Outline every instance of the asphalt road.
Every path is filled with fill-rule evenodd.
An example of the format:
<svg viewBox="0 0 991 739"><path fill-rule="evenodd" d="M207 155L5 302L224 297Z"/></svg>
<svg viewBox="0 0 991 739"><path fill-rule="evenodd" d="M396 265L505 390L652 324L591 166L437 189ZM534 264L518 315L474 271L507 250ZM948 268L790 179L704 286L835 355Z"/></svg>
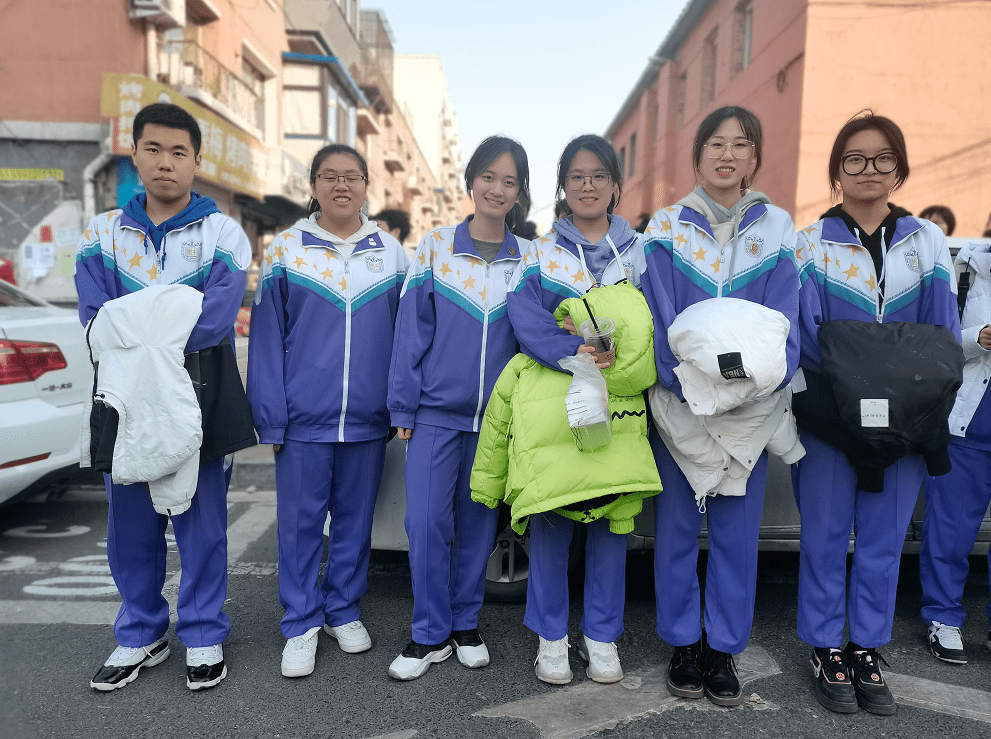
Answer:
<svg viewBox="0 0 991 739"><path fill-rule="evenodd" d="M523 605L486 603L479 624L493 657L490 667L470 672L452 658L411 683L393 681L385 670L408 640L412 597L405 554L393 552L373 553L369 592L362 601L363 617L375 644L369 652L351 656L340 651L332 639L322 634L314 674L302 679L284 679L279 671L283 642L278 623L274 493L232 492L230 498L231 576L227 609L234 626L225 647L230 677L214 689L193 694L184 685L184 649L170 630L172 657L123 689L104 694L89 689L88 681L115 645L111 626L119 601L105 559L106 502L100 488L72 488L59 500L36 499L0 508L0 737L350 737L404 739L411 737L685 737L819 737L838 734L879 737L991 737L991 654L984 646L984 605L988 596L988 569L984 558L974 558L966 596L969 618L964 630L972 661L963 667L944 664L929 656L919 614L918 558L904 556L893 642L881 651L890 664L886 672L900 702L895 716L835 715L815 703L806 648L794 635L798 557L789 553L762 553L756 618L750 646L738 661L749 698L743 707L729 709L668 696L663 683L670 650L655 634L651 557L632 553L628 561L626 631L618 644L627 679L618 685L601 686L586 679L580 659L573 653L574 682L564 689L543 684L532 675L537 638L522 626ZM580 638L581 576L572 578L572 644ZM180 560L174 551L169 554L167 592L174 595Z"/></svg>

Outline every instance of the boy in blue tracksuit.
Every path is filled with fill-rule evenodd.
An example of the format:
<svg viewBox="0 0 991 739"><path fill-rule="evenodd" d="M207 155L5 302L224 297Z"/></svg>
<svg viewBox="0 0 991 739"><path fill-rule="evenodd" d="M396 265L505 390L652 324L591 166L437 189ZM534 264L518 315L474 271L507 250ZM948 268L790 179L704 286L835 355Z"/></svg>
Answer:
<svg viewBox="0 0 991 739"><path fill-rule="evenodd" d="M517 342L506 311L506 294L527 243L510 232L509 223L522 225L522 214L529 205L527 157L521 146L511 139L497 136L484 140L468 162L464 180L475 204L475 214L457 226L429 232L418 248L402 291L389 384L389 411L400 438L408 440L405 476L407 492L406 526L414 599L411 642L388 668L391 678L413 681L456 650L460 663L469 668L483 667L489 663L489 653L476 627L484 593L484 573L495 535L497 512L472 500L469 481L485 407L498 376L517 351Z"/></svg>
<svg viewBox="0 0 991 739"><path fill-rule="evenodd" d="M233 327L245 288L245 268L250 261L250 244L238 224L218 211L214 201L190 191L199 163L200 130L194 118L171 104L154 104L137 113L133 126L133 158L147 193L136 195L125 207L96 217L83 234L77 255L75 280L79 298L79 317L86 326L103 304L151 285L187 284L203 292L202 312L184 348L187 353L218 345L227 336L233 341ZM136 679L141 668L159 664L171 654L165 634L169 624L169 605L163 595L168 517L156 513L144 485L117 485L110 474L105 477L109 500L107 551L110 567L123 602L114 627L119 645L90 683L101 692L116 689ZM187 648L187 686L194 690L214 686L227 675L222 646L230 630L230 619L222 612L227 590L227 478L223 458L200 465L196 492L189 510L171 519L184 570L178 596L176 634Z"/></svg>
<svg viewBox="0 0 991 739"><path fill-rule="evenodd" d="M370 650L372 641L360 618L360 597L366 592L372 519L383 468L389 423L386 401L386 387L399 294L409 261L399 243L360 212L366 193L368 170L364 159L349 146L332 144L318 151L311 165L312 213L276 237L266 253L252 317L248 370L248 398L261 443L273 444L275 450L279 555L279 600L285 611L280 625L286 640L280 672L286 677L302 677L314 672L318 636L322 627L347 654ZM319 577L328 509L331 515L327 563L321 583Z"/></svg>

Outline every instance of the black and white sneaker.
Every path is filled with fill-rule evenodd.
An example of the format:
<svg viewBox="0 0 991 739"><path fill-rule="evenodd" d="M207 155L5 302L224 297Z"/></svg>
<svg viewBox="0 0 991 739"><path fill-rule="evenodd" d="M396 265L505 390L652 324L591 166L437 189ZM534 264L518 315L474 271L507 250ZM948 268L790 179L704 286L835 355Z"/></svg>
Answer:
<svg viewBox="0 0 991 739"><path fill-rule="evenodd" d="M110 691L124 686L137 678L141 668L158 665L170 656L170 650L168 640L164 637L149 645L135 648L131 647L118 646L90 682L91 688L101 691Z"/></svg>
<svg viewBox="0 0 991 739"><path fill-rule="evenodd" d="M187 648L187 687L191 690L199 690L209 688L216 685L227 676L227 670L224 659L222 643L205 647Z"/></svg>
<svg viewBox="0 0 991 739"><path fill-rule="evenodd" d="M480 668L489 664L490 658L487 648L479 634L477 628L469 630L456 630L451 633L451 643L456 652L458 660L464 666L470 668Z"/></svg>
<svg viewBox="0 0 991 739"><path fill-rule="evenodd" d="M452 653L450 639L440 644L432 645L426 645L411 641L403 651L391 664L388 671L389 676L399 680L407 681L419 678L435 663L439 663L449 658Z"/></svg>
<svg viewBox="0 0 991 739"><path fill-rule="evenodd" d="M856 692L849 676L843 653L838 648L824 648L816 647L810 658L816 682L816 695L818 702L829 710L840 713L856 713L859 709Z"/></svg>
<svg viewBox="0 0 991 739"><path fill-rule="evenodd" d="M943 661L954 664L967 664L968 658L962 640L961 628L956 627L934 621L928 623L928 638L932 654L937 658Z"/></svg>
<svg viewBox="0 0 991 739"><path fill-rule="evenodd" d="M880 715L892 715L896 712L894 698L883 677L878 662L887 662L872 648L863 648L851 642L844 648L844 660L850 670L850 675L860 707L869 712Z"/></svg>

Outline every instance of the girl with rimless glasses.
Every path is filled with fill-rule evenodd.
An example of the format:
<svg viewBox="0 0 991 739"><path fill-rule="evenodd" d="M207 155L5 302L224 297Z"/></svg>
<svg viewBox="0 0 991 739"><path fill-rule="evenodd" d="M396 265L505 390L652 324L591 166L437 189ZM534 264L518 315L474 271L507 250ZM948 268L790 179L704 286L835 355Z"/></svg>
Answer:
<svg viewBox="0 0 991 739"><path fill-rule="evenodd" d="M301 677L313 673L319 632L323 629L344 652L355 653L371 649L371 639L360 619L360 597L366 592L372 518L381 476L390 421L386 405L387 381L399 295L409 260L400 244L360 211L365 200L368 170L364 159L351 147L335 144L324 147L314 156L310 173L312 197L308 216L275 237L265 255L253 308L248 364L247 392L260 442L275 447L279 560L279 600L286 612L280 624L286 641L280 670L285 677ZM321 582L319 575L328 509L331 515L327 563Z"/></svg>
<svg viewBox="0 0 991 739"><path fill-rule="evenodd" d="M767 468L766 445L787 409L788 399L782 390L798 367L798 275L794 260L795 230L788 213L770 204L767 195L750 190L762 158L762 130L758 118L743 108L733 106L716 109L703 120L695 135L692 159L699 186L676 204L656 212L645 233L646 269L642 287L654 317L658 384L651 389L651 406L658 432L650 437L664 489L655 504L655 582L658 636L674 647L666 684L673 695L690 698L707 697L717 705L732 706L744 702L733 656L746 649L752 626L756 583L757 547ZM772 310L758 313L779 325L775 348L784 381L750 410L742 406L709 416L695 415L685 397L681 368L666 338L670 327L684 310L706 308L723 310L728 324L741 306L715 302L726 297L752 302ZM708 552L703 631L697 563L703 511L707 514ZM712 419L729 429L722 433L739 443L724 464L711 464L712 475L698 470L728 449L705 424ZM792 423L788 453L800 455ZM734 323L741 336L754 329ZM748 452L738 459L741 446Z"/></svg>
<svg viewBox="0 0 991 739"><path fill-rule="evenodd" d="M818 401L834 398L833 382L821 374L820 338L827 323L835 322L828 332L856 321L876 325L900 322L946 326L960 339L952 262L941 229L888 202L891 193L905 182L910 172L903 134L893 120L868 112L845 123L834 142L827 167L831 191L842 199L816 222L799 233L798 251L802 282L801 295L802 368L808 390L795 393L794 402L806 455L793 469L794 490L801 516L801 551L797 632L800 639L814 648L810 658L815 676L817 700L827 709L850 714L861 708L881 716L895 713L895 703L880 668L877 648L890 642L901 551L927 465L920 454L877 463L885 451L857 441L851 429L835 436L829 426L835 407ZM847 553L852 529L857 533L847 596ZM850 640L841 652L847 614Z"/></svg>
<svg viewBox="0 0 991 739"><path fill-rule="evenodd" d="M583 135L568 143L558 164L557 195L564 194L571 213L557 221L549 235L532 242L507 302L510 317L523 352L545 366L560 371L559 359L589 352L601 370L613 366L614 360L606 353L597 354L577 333L570 318L565 319L565 328L560 328L552 312L567 298L579 298L598 285L611 285L627 279L638 286L643 266L643 241L624 219L612 212L621 197L622 173L613 145L598 135ZM551 684L567 684L574 678L568 660L568 592L567 569L569 548L577 527L570 518L553 511L530 515L530 564L524 624L540 636L535 671L537 678ZM577 649L589 663L586 673L590 679L605 683L617 682L624 677L615 643L622 633L625 598L625 569L628 535L611 532L607 517L587 523L585 609L581 624L583 638Z"/></svg>

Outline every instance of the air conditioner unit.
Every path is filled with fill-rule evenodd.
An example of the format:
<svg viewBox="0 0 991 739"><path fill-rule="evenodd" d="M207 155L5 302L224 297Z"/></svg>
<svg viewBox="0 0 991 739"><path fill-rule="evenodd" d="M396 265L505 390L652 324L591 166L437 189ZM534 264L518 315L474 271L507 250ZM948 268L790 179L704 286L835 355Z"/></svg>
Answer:
<svg viewBox="0 0 991 739"><path fill-rule="evenodd" d="M138 19L148 20L154 24L166 28L184 27L186 16L186 0L129 0L129 18L133 20Z"/></svg>

